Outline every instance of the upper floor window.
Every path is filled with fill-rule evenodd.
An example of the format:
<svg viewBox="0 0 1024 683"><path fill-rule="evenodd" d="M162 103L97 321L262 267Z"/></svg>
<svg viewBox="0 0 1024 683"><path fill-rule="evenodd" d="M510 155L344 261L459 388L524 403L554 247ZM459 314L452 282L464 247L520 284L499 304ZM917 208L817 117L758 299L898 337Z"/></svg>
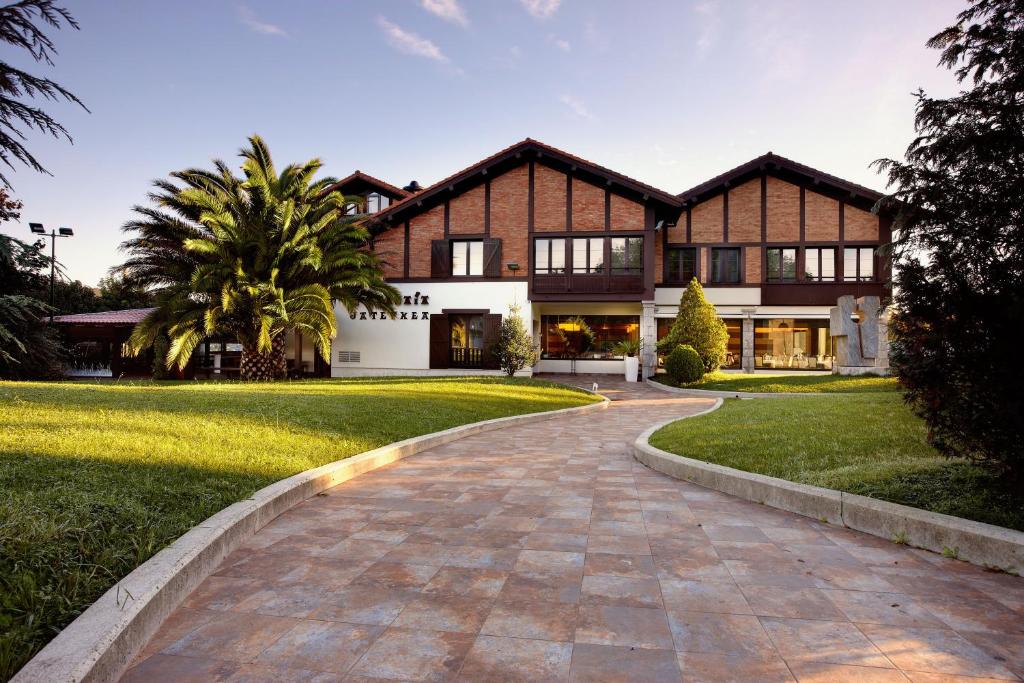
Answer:
<svg viewBox="0 0 1024 683"><path fill-rule="evenodd" d="M390 198L387 197L378 193L369 193L366 198L366 209L367 213L375 213L386 208L390 205Z"/></svg>
<svg viewBox="0 0 1024 683"><path fill-rule="evenodd" d="M535 274L565 274L566 249L566 240L562 238L553 239L547 238L535 239L534 270Z"/></svg>
<svg viewBox="0 0 1024 683"><path fill-rule="evenodd" d="M847 247L844 251L844 262L843 281L869 281L874 280L874 247Z"/></svg>
<svg viewBox="0 0 1024 683"><path fill-rule="evenodd" d="M766 253L767 272L766 277L767 282L792 282L796 281L797 265L797 248L767 248Z"/></svg>
<svg viewBox="0 0 1024 683"><path fill-rule="evenodd" d="M595 274L604 272L604 238L573 238L572 243L573 252L572 269L573 274Z"/></svg>
<svg viewBox="0 0 1024 683"><path fill-rule="evenodd" d="M688 247L686 248L669 248L666 253L667 271L667 281L673 283L689 283L692 278L696 276L696 249Z"/></svg>
<svg viewBox="0 0 1024 683"><path fill-rule="evenodd" d="M805 279L810 281L829 282L835 282L835 248L807 248L805 251Z"/></svg>
<svg viewBox="0 0 1024 683"><path fill-rule="evenodd" d="M483 276L483 240L464 240L462 241L452 241L451 246L451 258L452 276Z"/></svg>
<svg viewBox="0 0 1024 683"><path fill-rule="evenodd" d="M711 248L711 276L710 281L714 283L740 283L740 248Z"/></svg>
<svg viewBox="0 0 1024 683"><path fill-rule="evenodd" d="M643 271L643 237L613 237L611 241L611 269L613 273L638 273Z"/></svg>

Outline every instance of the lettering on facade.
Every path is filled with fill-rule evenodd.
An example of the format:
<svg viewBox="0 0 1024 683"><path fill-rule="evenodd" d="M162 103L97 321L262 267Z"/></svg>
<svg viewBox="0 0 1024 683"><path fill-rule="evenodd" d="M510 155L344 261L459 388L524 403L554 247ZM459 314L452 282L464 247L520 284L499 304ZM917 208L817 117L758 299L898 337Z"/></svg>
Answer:
<svg viewBox="0 0 1024 683"><path fill-rule="evenodd" d="M414 295L404 295L399 305L402 306L425 306L429 305L429 295L422 294L416 291ZM382 321L391 319L386 313L374 311L359 311L350 314L350 319L355 320L380 320ZM408 311L398 310L395 320L429 320L430 316L429 312L425 310L417 311Z"/></svg>

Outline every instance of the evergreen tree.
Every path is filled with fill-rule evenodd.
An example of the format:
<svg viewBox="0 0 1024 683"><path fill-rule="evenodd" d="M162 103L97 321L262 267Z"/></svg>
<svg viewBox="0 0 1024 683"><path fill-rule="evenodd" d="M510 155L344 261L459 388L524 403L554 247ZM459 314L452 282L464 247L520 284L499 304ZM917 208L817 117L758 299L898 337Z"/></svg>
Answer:
<svg viewBox="0 0 1024 683"><path fill-rule="evenodd" d="M699 354L707 372L712 372L719 368L727 350L728 334L725 323L718 317L714 305L706 301L702 287L694 277L682 294L677 315L667 336L658 342L658 351L668 356L679 345L689 345Z"/></svg>
<svg viewBox="0 0 1024 683"><path fill-rule="evenodd" d="M502 370L510 377L520 370L533 365L537 362L537 353L529 332L519 313L519 306L511 306L509 315L503 318L498 342L493 353L497 359Z"/></svg>
<svg viewBox="0 0 1024 683"><path fill-rule="evenodd" d="M1017 0L975 0L953 25L932 37L927 46L941 51L940 64L953 70L963 89L950 99L931 98L921 89L916 94L916 136L901 161L887 159L876 162L896 191L882 201L882 207L894 212L895 312L891 328L894 339L890 360L912 408L928 422L931 443L947 454L975 459L1006 475L1024 476L1024 400L1020 389L1024 382L1021 354L1024 325L1024 116L1024 4Z"/></svg>

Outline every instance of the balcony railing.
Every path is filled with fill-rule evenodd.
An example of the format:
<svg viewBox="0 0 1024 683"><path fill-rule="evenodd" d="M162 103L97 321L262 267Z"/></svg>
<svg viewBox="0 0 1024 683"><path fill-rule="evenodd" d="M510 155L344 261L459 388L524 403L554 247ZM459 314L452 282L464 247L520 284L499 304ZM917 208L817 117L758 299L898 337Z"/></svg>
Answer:
<svg viewBox="0 0 1024 683"><path fill-rule="evenodd" d="M449 367L454 368L481 368L483 359L482 356L482 349L476 348L450 347Z"/></svg>
<svg viewBox="0 0 1024 683"><path fill-rule="evenodd" d="M607 273L595 273L533 274L533 291L538 294L562 294L566 293L585 294L610 293L640 293L644 291L644 283L643 272L639 270Z"/></svg>

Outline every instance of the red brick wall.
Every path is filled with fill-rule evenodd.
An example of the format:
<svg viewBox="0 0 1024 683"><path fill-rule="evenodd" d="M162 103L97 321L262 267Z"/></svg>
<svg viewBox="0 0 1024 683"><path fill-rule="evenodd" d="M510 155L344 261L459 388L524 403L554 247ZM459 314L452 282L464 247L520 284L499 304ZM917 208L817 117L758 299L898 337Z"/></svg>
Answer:
<svg viewBox="0 0 1024 683"><path fill-rule="evenodd" d="M410 219L410 277L431 277L431 240L444 239L444 205L439 205L426 212Z"/></svg>
<svg viewBox="0 0 1024 683"><path fill-rule="evenodd" d="M770 176L767 179L766 193L767 215L767 242L794 242L799 240L800 194L799 187Z"/></svg>
<svg viewBox="0 0 1024 683"><path fill-rule="evenodd" d="M398 224L374 238L374 251L383 263L383 270L385 278L401 278L404 274L404 252L405 248L404 231L404 224Z"/></svg>
<svg viewBox="0 0 1024 683"><path fill-rule="evenodd" d="M723 242L723 207L724 199L722 195L718 195L699 204L692 208L691 235L693 242Z"/></svg>
<svg viewBox="0 0 1024 683"><path fill-rule="evenodd" d="M449 234L472 234L484 232L484 210L486 194L485 186L481 184L451 199L449 211Z"/></svg>
<svg viewBox="0 0 1024 683"><path fill-rule="evenodd" d="M655 235L655 262L654 266L655 270L655 284L661 284L664 280L664 250L662 240L660 235Z"/></svg>
<svg viewBox="0 0 1024 683"><path fill-rule="evenodd" d="M612 192L610 200L610 226L612 230L643 230L645 223L645 213L643 204L631 200L616 194Z"/></svg>
<svg viewBox="0 0 1024 683"><path fill-rule="evenodd" d="M879 241L879 218L872 213L846 205L844 209L844 234L845 240L860 241Z"/></svg>
<svg viewBox="0 0 1024 683"><path fill-rule="evenodd" d="M528 216L529 192L529 172L527 163L491 179L490 236L502 240L502 277L517 275L525 276L529 271ZM505 264L510 262L518 263L520 267L518 274L508 270Z"/></svg>
<svg viewBox="0 0 1024 683"><path fill-rule="evenodd" d="M684 208L680 215L676 226L668 228L667 238L670 243L686 243L686 227L687 213Z"/></svg>
<svg viewBox="0 0 1024 683"><path fill-rule="evenodd" d="M567 182L565 174L552 169L539 163L535 163L534 178L535 195L534 200L534 231L566 231L566 194Z"/></svg>
<svg viewBox="0 0 1024 683"><path fill-rule="evenodd" d="M605 230L605 193L604 189L573 177L572 184L572 224L573 230Z"/></svg>
<svg viewBox="0 0 1024 683"><path fill-rule="evenodd" d="M745 261L744 282L748 284L761 284L761 247L748 247L744 249Z"/></svg>
<svg viewBox="0 0 1024 683"><path fill-rule="evenodd" d="M839 205L838 201L809 190L805 192L805 239L809 241L839 241Z"/></svg>
<svg viewBox="0 0 1024 683"><path fill-rule="evenodd" d="M761 182L759 177L729 190L728 196L729 238L729 242L761 242Z"/></svg>

